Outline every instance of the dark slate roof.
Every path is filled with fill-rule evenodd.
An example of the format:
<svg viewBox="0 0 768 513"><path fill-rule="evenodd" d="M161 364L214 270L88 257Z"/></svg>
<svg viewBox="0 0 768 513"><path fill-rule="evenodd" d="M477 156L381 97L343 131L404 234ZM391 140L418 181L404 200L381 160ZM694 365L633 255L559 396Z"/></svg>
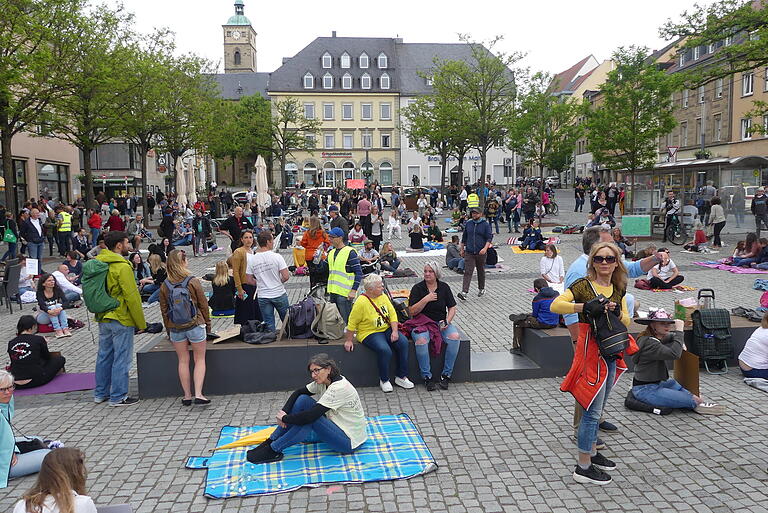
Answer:
<svg viewBox="0 0 768 513"><path fill-rule="evenodd" d="M270 74L261 72L246 72L242 73L234 73L218 74L214 75L214 79L218 85L222 99L238 100L244 96L249 96L259 94L264 98L268 98L267 90Z"/></svg>
<svg viewBox="0 0 768 513"><path fill-rule="evenodd" d="M462 43L439 44L433 43L397 43L397 53L398 73L400 81L400 93L405 96L429 94L433 92L432 87L428 85L425 77L434 67L435 59L441 60L468 60L472 58L471 48L468 44Z"/></svg>
<svg viewBox="0 0 768 513"><path fill-rule="evenodd" d="M384 71L390 76L390 87L386 92L398 92L400 87L396 70L398 66L395 45L396 40L392 38L321 37L320 36L271 74L269 90L277 92L380 92L379 79ZM329 72L334 78L334 88L325 90L322 85L322 77ZM303 78L308 71L314 76L314 89L303 89ZM348 72L353 77L352 89L342 89L341 77ZM351 56L351 68L342 70L340 63L341 56L345 51ZM360 78L364 73L368 73L372 79L371 89L361 89ZM388 58L388 68L384 70L378 68L377 58L382 51ZM364 52L369 56L369 66L366 70L359 67L358 57ZM322 57L327 51L333 58L331 69L322 68Z"/></svg>

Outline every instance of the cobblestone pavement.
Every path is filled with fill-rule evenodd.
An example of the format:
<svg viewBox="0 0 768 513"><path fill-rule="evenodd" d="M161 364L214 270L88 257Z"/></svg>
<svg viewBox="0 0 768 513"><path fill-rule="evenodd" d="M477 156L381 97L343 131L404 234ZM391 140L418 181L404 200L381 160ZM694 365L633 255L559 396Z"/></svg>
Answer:
<svg viewBox="0 0 768 513"><path fill-rule="evenodd" d="M508 512L625 511L768 512L766 460L767 395L743 385L734 370L726 376L702 376L702 393L729 406L729 414L714 419L683 412L663 417L627 412L621 404L632 377L622 379L609 402L607 417L621 425L620 433L604 436L610 447L605 453L619 463L612 486L597 489L574 484L571 477L575 446L569 435L573 399L558 390L560 378L495 383L455 384L449 392L401 391L384 396L377 388L360 390L368 415L407 412L420 427L441 468L436 472L413 480L345 486L335 492L325 487L266 497L212 501L202 496L205 473L182 468L187 455L203 455L216 441L221 426L266 423L285 401L285 392L215 397L212 407L181 409L177 398L145 400L135 407L115 409L93 404L87 392L17 398L16 430L58 439L86 450L89 470L88 490L99 504L131 502L139 512L160 511L333 511L370 512L387 511ZM473 351L505 350L510 344L509 313L529 310L532 296L527 290L538 273L539 255L513 255L504 228L496 240L509 273L488 275L487 295L460 304L457 322L471 338ZM757 306L760 293L751 288L756 275L735 275L691 265L698 257L673 250L673 257L691 286L715 288L719 307ZM50 349L64 352L69 372L93 372L98 328L92 322L70 339L49 339ZM632 289L643 304L672 308L673 300L693 294L657 293ZM0 497L0 510L8 511L15 500L33 483L33 477L13 481ZM559 249L567 265L580 254L580 235L563 235ZM0 308L0 337L10 340L20 313L8 314L4 306ZM563 223L580 221L582 215L569 212L573 204L566 190L558 199L564 212L557 219ZM191 268L200 276L225 254L216 254L191 260ZM308 278L293 278L287 284L292 303L308 290ZM420 272L426 256L408 257L403 265ZM449 272L445 279L458 293L462 277ZM149 321L160 322L158 306L144 310ZM417 278L393 280L396 288L409 288ZM69 310L73 317L88 322L85 309ZM214 329L224 329L231 321L214 319ZM136 337L137 349L150 340L150 334ZM725 237L727 245L736 242L739 231ZM405 240L395 241L397 250L405 248ZM31 313L31 305L24 306L23 313Z"/></svg>

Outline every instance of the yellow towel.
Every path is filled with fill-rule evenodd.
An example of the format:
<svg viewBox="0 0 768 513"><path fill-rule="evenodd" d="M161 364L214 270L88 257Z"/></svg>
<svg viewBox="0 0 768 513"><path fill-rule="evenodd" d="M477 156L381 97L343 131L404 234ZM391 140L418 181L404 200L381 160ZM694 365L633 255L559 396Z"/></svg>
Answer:
<svg viewBox="0 0 768 513"><path fill-rule="evenodd" d="M543 250L523 250L518 246L512 246L513 253L518 254L542 254L546 252Z"/></svg>
<svg viewBox="0 0 768 513"><path fill-rule="evenodd" d="M231 443L215 448L214 450L221 450L260 444L268 438L273 433L277 426L266 428L239 439Z"/></svg>

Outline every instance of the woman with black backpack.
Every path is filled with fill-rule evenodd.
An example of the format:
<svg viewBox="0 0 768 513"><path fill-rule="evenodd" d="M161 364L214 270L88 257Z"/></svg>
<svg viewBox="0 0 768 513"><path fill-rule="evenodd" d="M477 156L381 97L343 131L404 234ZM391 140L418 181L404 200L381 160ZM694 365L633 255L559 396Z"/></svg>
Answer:
<svg viewBox="0 0 768 513"><path fill-rule="evenodd" d="M579 424L577 437L578 461L573 474L574 480L580 483L605 485L611 482L611 477L604 471L616 469L616 464L597 452L596 446L599 420L610 393L619 376L627 369L621 351L608 356L603 355L605 348L598 342L604 340L601 333L594 328L602 317L614 318L616 327L628 326L631 320L625 299L628 274L622 261L620 249L611 242L600 242L592 246L587 263L587 277L578 279L551 303L551 312L559 314L577 313L579 318L579 335L575 346L573 363L561 386L561 391L570 392L585 410Z"/></svg>
<svg viewBox="0 0 768 513"><path fill-rule="evenodd" d="M194 404L208 404L212 402L204 396L202 392L206 369L205 359L207 334L211 332L211 325L208 302L199 280L191 274L187 266L186 256L184 250L172 250L168 256L167 267L168 279L161 285L160 294L161 309L164 325L178 357L178 374L184 394L182 406L190 406L194 400ZM194 399L190 382L189 347L191 343L194 361Z"/></svg>

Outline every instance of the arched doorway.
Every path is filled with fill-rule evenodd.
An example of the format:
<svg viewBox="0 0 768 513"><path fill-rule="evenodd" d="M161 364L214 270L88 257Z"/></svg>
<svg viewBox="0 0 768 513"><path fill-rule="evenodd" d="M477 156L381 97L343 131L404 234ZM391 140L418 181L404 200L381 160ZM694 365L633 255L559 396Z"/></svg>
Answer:
<svg viewBox="0 0 768 513"><path fill-rule="evenodd" d="M336 167L335 163L329 161L325 163L323 167L324 173L323 172L324 180L324 184L318 186L332 187L334 186Z"/></svg>
<svg viewBox="0 0 768 513"><path fill-rule="evenodd" d="M317 166L313 163L305 163L303 170L303 180L305 184L310 185L314 185L315 181L317 177Z"/></svg>
<svg viewBox="0 0 768 513"><path fill-rule="evenodd" d="M291 187L297 185L298 181L298 165L294 162L288 162L285 167L286 181L286 186Z"/></svg>
<svg viewBox="0 0 768 513"><path fill-rule="evenodd" d="M391 163L386 161L379 164L379 181L380 185L392 185L393 171Z"/></svg>

